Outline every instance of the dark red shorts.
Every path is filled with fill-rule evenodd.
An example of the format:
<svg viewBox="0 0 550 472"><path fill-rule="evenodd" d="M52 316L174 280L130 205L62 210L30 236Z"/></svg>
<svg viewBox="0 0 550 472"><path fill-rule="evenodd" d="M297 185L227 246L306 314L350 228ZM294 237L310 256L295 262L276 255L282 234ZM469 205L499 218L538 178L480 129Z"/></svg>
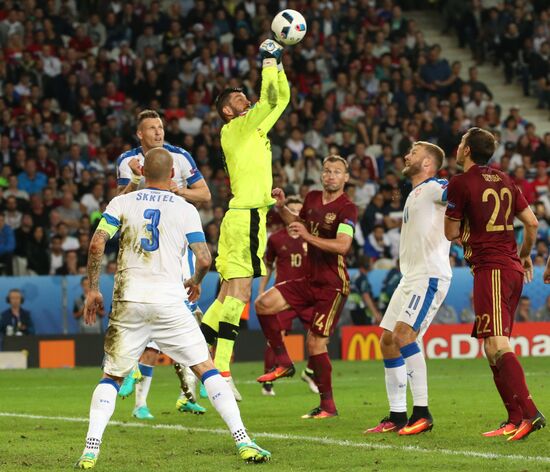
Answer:
<svg viewBox="0 0 550 472"><path fill-rule="evenodd" d="M332 334L337 324L347 296L341 292L327 288L321 288L313 286L306 278L299 279L282 282L275 285L292 309L299 313L303 313L308 309L312 310L312 317L310 330L318 335L327 337Z"/></svg>
<svg viewBox="0 0 550 472"><path fill-rule="evenodd" d="M481 270L474 273L474 288L473 292L475 319L472 336L478 338L483 338L493 336L510 336L513 328L515 314L523 288L523 274L517 271L511 270L494 269L492 270Z"/></svg>
<svg viewBox="0 0 550 472"><path fill-rule="evenodd" d="M310 330L313 317L313 310L310 308L304 311L300 312L296 312L295 310L286 310L281 312L277 314L282 330L288 332L292 330L293 320L299 318L303 325L306 330Z"/></svg>

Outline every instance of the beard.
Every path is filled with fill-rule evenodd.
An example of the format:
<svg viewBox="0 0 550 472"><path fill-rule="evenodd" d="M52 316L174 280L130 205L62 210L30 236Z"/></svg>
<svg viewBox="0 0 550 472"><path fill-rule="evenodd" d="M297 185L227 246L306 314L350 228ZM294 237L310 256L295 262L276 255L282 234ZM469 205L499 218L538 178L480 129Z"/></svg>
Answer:
<svg viewBox="0 0 550 472"><path fill-rule="evenodd" d="M422 164L418 163L416 164L412 164L405 167L402 172L406 177L412 177L416 175L421 172L421 165Z"/></svg>

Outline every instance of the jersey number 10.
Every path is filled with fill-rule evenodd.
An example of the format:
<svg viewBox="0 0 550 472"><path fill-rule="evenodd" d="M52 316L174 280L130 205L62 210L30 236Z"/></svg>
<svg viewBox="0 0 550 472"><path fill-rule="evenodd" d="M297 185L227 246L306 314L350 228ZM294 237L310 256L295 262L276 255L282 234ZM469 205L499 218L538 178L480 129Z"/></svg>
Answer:
<svg viewBox="0 0 550 472"><path fill-rule="evenodd" d="M156 209L146 209L144 212L144 218L152 221L146 225L146 229L150 232L151 236L150 240L146 238L141 238L141 247L146 251L151 252L157 250L159 246L159 233L158 226L161 214L160 210Z"/></svg>

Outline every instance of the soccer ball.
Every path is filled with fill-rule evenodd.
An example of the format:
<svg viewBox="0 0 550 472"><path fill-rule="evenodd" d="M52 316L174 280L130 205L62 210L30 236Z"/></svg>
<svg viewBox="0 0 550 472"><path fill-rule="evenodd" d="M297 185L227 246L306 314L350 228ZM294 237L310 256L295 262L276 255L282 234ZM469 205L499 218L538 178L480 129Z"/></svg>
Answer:
<svg viewBox="0 0 550 472"><path fill-rule="evenodd" d="M305 37L307 30L307 25L305 20L301 13L291 9L287 9L278 13L274 18L272 22L271 27L277 41L282 44L287 45L293 45L298 43Z"/></svg>

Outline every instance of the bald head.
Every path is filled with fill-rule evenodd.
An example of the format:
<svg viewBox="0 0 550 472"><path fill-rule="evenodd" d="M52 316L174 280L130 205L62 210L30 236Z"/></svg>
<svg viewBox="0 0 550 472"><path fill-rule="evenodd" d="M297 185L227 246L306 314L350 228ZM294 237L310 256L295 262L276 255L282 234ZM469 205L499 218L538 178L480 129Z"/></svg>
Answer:
<svg viewBox="0 0 550 472"><path fill-rule="evenodd" d="M157 182L170 180L172 176L172 172L173 160L171 154L165 149L161 147L150 149L145 155L143 173L147 181L153 181Z"/></svg>

